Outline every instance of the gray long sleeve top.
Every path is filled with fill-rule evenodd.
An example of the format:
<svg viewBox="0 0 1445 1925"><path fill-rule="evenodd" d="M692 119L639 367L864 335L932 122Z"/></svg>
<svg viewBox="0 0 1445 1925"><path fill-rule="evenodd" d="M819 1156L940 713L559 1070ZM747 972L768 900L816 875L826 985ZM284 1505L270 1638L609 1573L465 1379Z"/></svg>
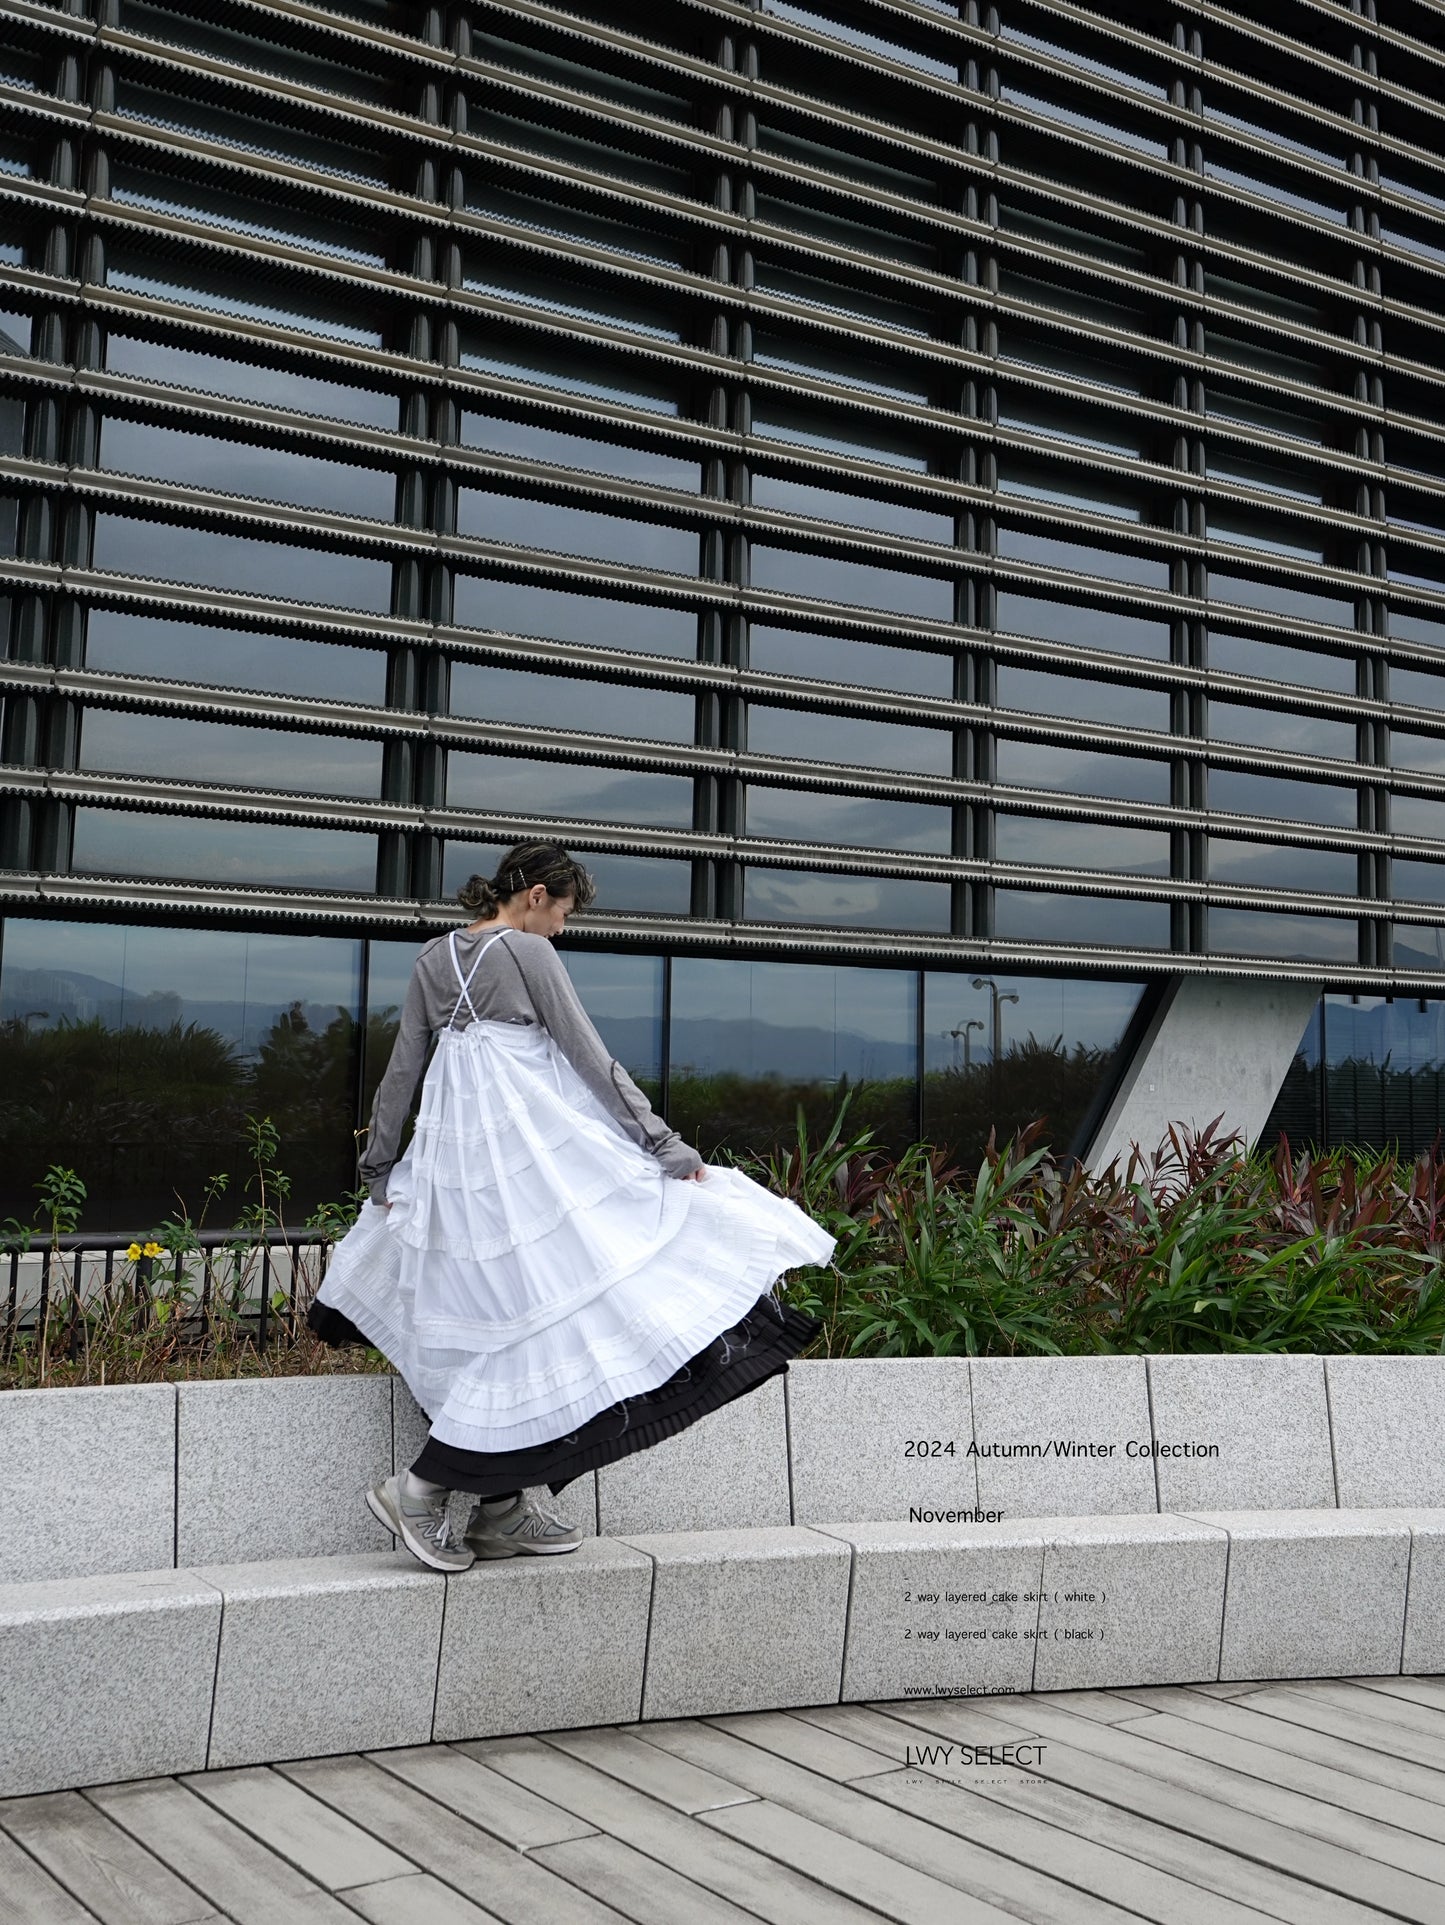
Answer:
<svg viewBox="0 0 1445 1925"><path fill-rule="evenodd" d="M610 1054L585 1011L560 959L548 938L516 931L497 937L495 923L479 931L457 930L457 953L463 975L469 974L483 944L489 945L470 984L469 996L478 1018L542 1025L589 1089L632 1140L655 1155L667 1174L681 1178L704 1166L702 1158L652 1110L643 1093ZM422 948L413 969L394 1047L373 1103L365 1150L358 1169L373 1201L385 1203L387 1178L398 1156L402 1131L412 1109L434 1035L451 1022L460 991L445 935ZM472 1016L464 999L455 1019L458 1029L469 1024Z"/></svg>

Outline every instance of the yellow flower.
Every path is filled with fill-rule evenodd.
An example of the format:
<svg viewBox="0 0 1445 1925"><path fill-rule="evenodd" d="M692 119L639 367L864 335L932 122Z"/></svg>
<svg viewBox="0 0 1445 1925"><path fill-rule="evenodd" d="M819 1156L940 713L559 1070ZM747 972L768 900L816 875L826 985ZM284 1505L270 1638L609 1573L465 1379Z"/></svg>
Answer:
<svg viewBox="0 0 1445 1925"><path fill-rule="evenodd" d="M126 1256L128 1260L134 1261L140 1258L144 1253L140 1244L132 1242L128 1247L126 1252Z"/></svg>
<svg viewBox="0 0 1445 1925"><path fill-rule="evenodd" d="M153 1258L161 1256L165 1253L164 1248L160 1243L153 1241L148 1241L144 1246L142 1253L146 1258Z"/></svg>

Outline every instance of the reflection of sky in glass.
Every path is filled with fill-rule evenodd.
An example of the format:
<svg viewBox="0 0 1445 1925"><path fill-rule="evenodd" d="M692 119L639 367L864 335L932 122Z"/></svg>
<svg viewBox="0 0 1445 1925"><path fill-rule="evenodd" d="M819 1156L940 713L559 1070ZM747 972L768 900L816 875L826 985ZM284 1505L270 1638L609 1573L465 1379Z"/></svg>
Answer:
<svg viewBox="0 0 1445 1925"><path fill-rule="evenodd" d="M1212 880L1234 884L1354 896L1357 889L1357 859L1353 852L1268 844L1213 836L1209 843L1209 873Z"/></svg>
<svg viewBox="0 0 1445 1925"><path fill-rule="evenodd" d="M1169 659L1170 633L1167 620L1120 613L1091 604L1076 604L1033 597L1000 585L996 597L996 628L999 633L1013 634L1154 659Z"/></svg>
<svg viewBox="0 0 1445 1925"><path fill-rule="evenodd" d="M1284 913L1227 908L1212 904L1208 912L1209 949L1212 953L1272 956L1292 960L1316 960L1352 963L1358 959L1357 922L1347 917L1331 918L1292 915Z"/></svg>
<svg viewBox="0 0 1445 1925"><path fill-rule="evenodd" d="M1445 738L1400 728L1393 728L1391 732L1391 761L1393 766L1437 773L1445 773Z"/></svg>
<svg viewBox="0 0 1445 1925"><path fill-rule="evenodd" d="M1093 57L1006 24L1000 24L998 36L1001 43L1015 45L1043 53L1066 63L1072 69L1088 72L1114 81L1127 88L1166 97L1166 91L1163 85Z"/></svg>
<svg viewBox="0 0 1445 1925"><path fill-rule="evenodd" d="M191 528L103 513L96 517L94 564L98 570L242 591L271 598L383 612L390 606L391 564L350 554L228 535L209 528Z"/></svg>
<svg viewBox="0 0 1445 1925"><path fill-rule="evenodd" d="M1445 864L1428 862L1395 857L1392 863L1392 892L1397 899L1433 902L1445 902Z"/></svg>
<svg viewBox="0 0 1445 1925"><path fill-rule="evenodd" d="M249 442L175 430L115 417L107 420L101 434L100 466L113 472L159 479L187 486L390 521L395 512L396 482L392 472L302 455L289 448L267 448Z"/></svg>
<svg viewBox="0 0 1445 1925"><path fill-rule="evenodd" d="M181 816L141 815L131 811L81 807L76 812L73 865L76 872L273 887L372 892L376 877L376 846L373 834L237 821L213 821Z"/></svg>
<svg viewBox="0 0 1445 1925"><path fill-rule="evenodd" d="M84 968L77 968L73 925L14 919L7 923L1 991L5 1016L33 1011L37 996L50 1006L44 1019L31 1015L32 1028L49 1028L64 1018L79 1022L100 1017L107 1026L160 1027L189 1022L216 1029L245 1055L252 1054L280 1014L299 1000L313 1028L325 1028L341 1007L354 1016L358 1008L361 943L350 938L270 935L232 931L127 925L87 925Z"/></svg>
<svg viewBox="0 0 1445 1925"><path fill-rule="evenodd" d="M1321 692L1356 693L1355 658L1320 650L1307 651L1250 637L1211 629L1208 642L1208 656L1210 669L1297 684Z"/></svg>
<svg viewBox="0 0 1445 1925"><path fill-rule="evenodd" d="M700 490L701 470L699 459L671 456L650 447L633 446L532 423L519 423L497 416L468 411L462 415L461 445L548 464L623 477L693 493Z"/></svg>
<svg viewBox="0 0 1445 1925"><path fill-rule="evenodd" d="M1166 760L1124 756L1002 737L997 746L998 781L1015 786L1164 804L1169 801L1169 772Z"/></svg>
<svg viewBox="0 0 1445 1925"><path fill-rule="evenodd" d="M1058 1039L1065 1052L1078 1045L1094 1050L1116 1047L1139 999L1142 985L1133 982L1009 975L992 977L1001 996L1017 995L1017 1003L1000 1002L999 1013L1004 1049L1032 1037L1046 1044ZM935 1071L962 1065L962 1041L949 1033L974 1019L983 1025L970 1033L970 1052L973 1061L987 1061L991 1054L992 997L988 987L974 990L972 970L955 973L929 972L924 977L926 1069Z"/></svg>
<svg viewBox="0 0 1445 1925"><path fill-rule="evenodd" d="M864 797L825 794L751 783L747 787L746 832L750 837L815 842L862 849L912 851L942 855L950 852L952 811L945 807Z"/></svg>
<svg viewBox="0 0 1445 1925"><path fill-rule="evenodd" d="M608 954L574 949L559 949L560 957L589 1016L607 1044L635 1079L655 1080L661 1075L664 965L662 957Z"/></svg>
<svg viewBox="0 0 1445 1925"><path fill-rule="evenodd" d="M951 699L953 688L953 657L939 652L860 641L849 637L827 636L754 623L750 627L749 666L758 671Z"/></svg>
<svg viewBox="0 0 1445 1925"><path fill-rule="evenodd" d="M1029 93L1011 84L1003 87L1001 98L1006 102L1057 122L1072 129L1101 136L1105 139L1131 148L1158 159L1167 158L1167 143L1157 135L1147 135Z"/></svg>
<svg viewBox="0 0 1445 1925"><path fill-rule="evenodd" d="M943 79L957 80L959 62L936 59L902 43L889 40L853 25L795 5L788 0L764 0L762 12L786 22L802 25L814 31Z"/></svg>
<svg viewBox="0 0 1445 1925"><path fill-rule="evenodd" d="M1352 786L1285 778L1238 769L1211 767L1208 776L1209 808L1213 810L1349 828L1356 827L1356 792Z"/></svg>
<svg viewBox="0 0 1445 1925"><path fill-rule="evenodd" d="M381 332L377 326L363 326L327 311L318 312L273 300L260 300L224 288L219 290L177 278L173 268L166 279L149 267L132 271L119 262L107 268L107 286L211 311L227 313L378 348L382 346Z"/></svg>
<svg viewBox="0 0 1445 1925"><path fill-rule="evenodd" d="M673 526L554 503L465 488L459 496L458 527L461 533L483 539L693 576L698 572L700 536L695 528Z"/></svg>
<svg viewBox="0 0 1445 1925"><path fill-rule="evenodd" d="M1166 690L1150 689L1111 680L1091 681L1079 677L1032 670L1005 661L997 668L997 706L1052 716L1086 719L1165 732L1169 731L1169 696Z"/></svg>
<svg viewBox="0 0 1445 1925"><path fill-rule="evenodd" d="M1168 876L1170 865L1169 835L1166 831L1139 830L1111 824L1077 822L1055 818L998 813L995 825L995 851L998 862L1087 869L1142 875Z"/></svg>
<svg viewBox="0 0 1445 1925"><path fill-rule="evenodd" d="M1393 606L1388 613L1389 634L1394 638L1415 641L1423 644L1445 647L1445 620L1417 615Z"/></svg>
<svg viewBox="0 0 1445 1925"><path fill-rule="evenodd" d="M577 730L663 741L692 742L694 733L695 699L691 694L632 687L593 679L461 662L452 665L450 711L454 716L483 718L563 730Z"/></svg>
<svg viewBox="0 0 1445 1925"><path fill-rule="evenodd" d="M1353 760L1357 749L1354 723L1273 708L1259 708L1211 697L1209 705L1209 734L1216 739L1232 741L1293 752Z"/></svg>
<svg viewBox="0 0 1445 1925"><path fill-rule="evenodd" d="M752 482L753 503L762 508L781 510L796 516L826 520L898 533L917 539L952 544L955 524L952 516L919 506L848 493L766 475L757 475Z"/></svg>
<svg viewBox="0 0 1445 1925"><path fill-rule="evenodd" d="M1390 691L1392 701L1404 704L1435 709L1445 709L1445 676L1407 668L1395 662L1390 669Z"/></svg>
<svg viewBox="0 0 1445 1925"><path fill-rule="evenodd" d="M678 957L673 964L671 1061L674 1074L732 1072L755 1077L888 1077L915 1073L917 975L911 971Z"/></svg>
<svg viewBox="0 0 1445 1925"><path fill-rule="evenodd" d="M397 426L398 402L394 395L176 346L172 343L159 344L111 332L106 347L106 371L233 397L280 409L341 419L389 430Z"/></svg>
<svg viewBox="0 0 1445 1925"><path fill-rule="evenodd" d="M883 426L870 426L870 432L878 438L865 441L845 432L840 424L807 425L807 417L767 412L768 404L761 403L753 411L752 430L754 438L797 444L839 453L923 473L928 467L928 456L889 439Z"/></svg>
<svg viewBox="0 0 1445 1925"><path fill-rule="evenodd" d="M751 752L794 758L946 776L950 773L952 760L952 731L845 716L826 716L754 701L748 707L748 744Z"/></svg>
<svg viewBox="0 0 1445 1925"><path fill-rule="evenodd" d="M998 551L1002 557L1168 591L1170 566L1165 559L1129 550L1109 550L1005 525L999 530Z"/></svg>
<svg viewBox="0 0 1445 1925"><path fill-rule="evenodd" d="M454 751L449 755L447 807L511 814L524 813L542 818L566 817L689 829L692 817L692 782L687 778L541 760L528 757Z"/></svg>
<svg viewBox="0 0 1445 1925"><path fill-rule="evenodd" d="M674 656L693 656L697 641L697 615L652 603L645 604L513 581L460 574L456 581L454 610L457 625L539 638L579 642L636 652Z"/></svg>
<svg viewBox="0 0 1445 1925"><path fill-rule="evenodd" d="M900 572L883 567L757 544L752 549L752 585L843 604L904 613L945 622L951 619L953 610L953 585L948 579Z"/></svg>
<svg viewBox="0 0 1445 1925"><path fill-rule="evenodd" d="M1423 1011L1415 997L1352 996L1332 992L1323 998L1326 1060L1333 1068L1349 1062L1383 1065L1387 1059L1392 1069L1427 1068L1445 1064L1445 1000L1426 999ZM1396 924L1396 963L1417 958L1437 968L1445 961L1445 931L1434 925ZM1318 1060L1318 1041L1313 1060Z"/></svg>
<svg viewBox="0 0 1445 1925"><path fill-rule="evenodd" d="M545 346L539 343L532 358L520 359L520 352L509 354L479 345L464 346L460 364L465 368L550 388L616 401L663 414L676 415L680 408L675 396L648 387L641 373L628 370L626 377L608 381L589 377L574 363L549 361Z"/></svg>
<svg viewBox="0 0 1445 1925"><path fill-rule="evenodd" d="M1141 948L1168 948L1170 943L1170 905L1162 903L1000 888L995 891L994 935L998 940L1063 944L1088 943Z"/></svg>
<svg viewBox="0 0 1445 1925"><path fill-rule="evenodd" d="M1352 603L1341 598L1319 594L1290 584L1237 577L1211 569L1207 597L1212 601L1256 608L1347 628L1353 628L1354 612Z"/></svg>
<svg viewBox="0 0 1445 1925"><path fill-rule="evenodd" d="M829 926L883 928L947 933L950 919L950 892L948 884L756 867L749 867L746 874L744 920Z"/></svg>
<svg viewBox="0 0 1445 1925"><path fill-rule="evenodd" d="M339 737L170 716L162 718L126 710L86 709L81 726L81 768L232 785L238 787L343 796L376 797L381 791L382 744Z"/></svg>
<svg viewBox="0 0 1445 1925"><path fill-rule="evenodd" d="M374 704L385 703L386 655L380 650L127 613L93 608L87 625L86 667L131 675Z"/></svg>

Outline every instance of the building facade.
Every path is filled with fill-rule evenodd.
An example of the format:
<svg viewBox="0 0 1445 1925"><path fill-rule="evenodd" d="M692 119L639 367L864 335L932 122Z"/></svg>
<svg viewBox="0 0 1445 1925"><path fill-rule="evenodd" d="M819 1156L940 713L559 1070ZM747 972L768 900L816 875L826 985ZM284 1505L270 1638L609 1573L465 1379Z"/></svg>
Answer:
<svg viewBox="0 0 1445 1925"><path fill-rule="evenodd" d="M974 1158L987 1135L1044 1114L1060 1148L1126 1129L1183 985L1234 984L1213 1083L1178 1091L1178 1116L1207 1107L1234 1043L1268 1065L1249 1127L1323 1140L1429 1142L1445 1114L1445 60L1429 0L1275 0L1265 24L1220 4L821 0L420 4L418 0L0 0L0 608L0 1155L17 1217L49 1161L79 1167L100 1218L141 1225L243 1168L244 1115L274 1116L303 1201L339 1192L417 943L447 923L456 886L521 835L558 835L596 872L601 899L567 943L568 964L615 1050L698 1141L760 1144L852 1089L854 1120L897 1142L924 1132Z"/></svg>

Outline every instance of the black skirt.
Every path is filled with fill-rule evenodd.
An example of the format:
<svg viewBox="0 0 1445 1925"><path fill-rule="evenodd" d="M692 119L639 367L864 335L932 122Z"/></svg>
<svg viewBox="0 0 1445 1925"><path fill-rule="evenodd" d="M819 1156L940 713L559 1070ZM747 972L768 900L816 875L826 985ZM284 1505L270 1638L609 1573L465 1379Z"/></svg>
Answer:
<svg viewBox="0 0 1445 1925"><path fill-rule="evenodd" d="M789 1361L811 1343L821 1328L820 1322L764 1293L740 1321L714 1339L659 1387L607 1407L569 1433L547 1443L512 1452L484 1453L455 1448L430 1437L412 1468L420 1479L483 1497L547 1485L555 1495L577 1477L660 1442L786 1369ZM329 1345L365 1344L369 1341L341 1312L313 1302L307 1325Z"/></svg>

